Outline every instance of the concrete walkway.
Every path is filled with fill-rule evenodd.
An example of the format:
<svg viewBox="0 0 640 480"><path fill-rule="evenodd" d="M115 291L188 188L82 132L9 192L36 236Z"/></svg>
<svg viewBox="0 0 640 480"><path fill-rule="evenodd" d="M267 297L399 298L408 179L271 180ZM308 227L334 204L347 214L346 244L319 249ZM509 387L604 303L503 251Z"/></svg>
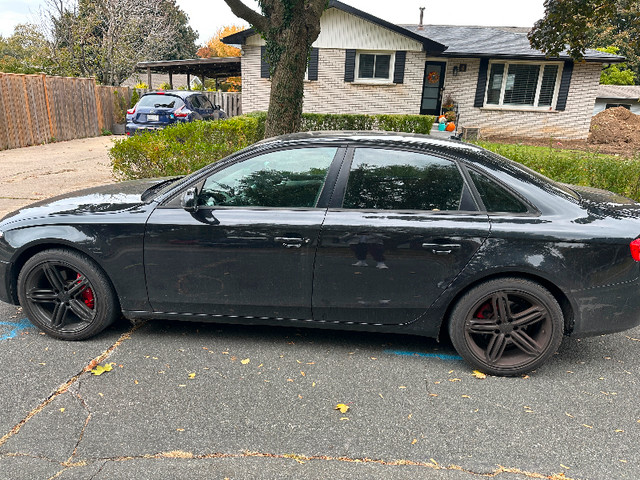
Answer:
<svg viewBox="0 0 640 480"><path fill-rule="evenodd" d="M117 137L103 136L22 148L0 151L0 218L13 211L27 204L64 193L93 186L114 182L108 152Z"/></svg>

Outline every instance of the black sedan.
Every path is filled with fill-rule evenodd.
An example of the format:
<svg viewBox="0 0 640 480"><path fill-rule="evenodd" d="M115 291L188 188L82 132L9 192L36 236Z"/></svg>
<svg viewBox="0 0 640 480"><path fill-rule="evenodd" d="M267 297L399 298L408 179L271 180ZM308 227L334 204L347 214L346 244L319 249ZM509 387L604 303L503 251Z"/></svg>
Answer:
<svg viewBox="0 0 640 480"><path fill-rule="evenodd" d="M266 140L184 178L127 182L83 191L32 205L0 221L0 300L22 305L30 320L49 335L66 340L84 339L98 333L122 314L128 318L166 318L246 324L265 324L404 333L435 337L448 334L459 353L475 368L497 375L516 375L536 368L556 352L564 335L588 336L625 330L640 324L640 219L640 204L610 192L555 183L517 164L472 145L411 135L343 132L298 134Z"/></svg>
<svg viewBox="0 0 640 480"><path fill-rule="evenodd" d="M158 91L144 94L133 108L127 111L125 133L130 136L138 132L161 129L173 124L179 123L190 122L197 120L213 120L226 118L226 113L217 105L213 105L206 95L200 92L175 90L176 91Z"/></svg>

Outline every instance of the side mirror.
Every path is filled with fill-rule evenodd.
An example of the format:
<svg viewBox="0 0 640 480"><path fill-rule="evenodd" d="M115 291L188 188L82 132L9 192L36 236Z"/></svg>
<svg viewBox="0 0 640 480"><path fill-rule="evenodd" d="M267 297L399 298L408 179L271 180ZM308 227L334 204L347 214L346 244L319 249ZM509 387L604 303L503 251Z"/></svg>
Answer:
<svg viewBox="0 0 640 480"><path fill-rule="evenodd" d="M189 212L195 212L198 210L197 201L197 191L195 187L191 187L183 193L181 200L181 205L183 209Z"/></svg>

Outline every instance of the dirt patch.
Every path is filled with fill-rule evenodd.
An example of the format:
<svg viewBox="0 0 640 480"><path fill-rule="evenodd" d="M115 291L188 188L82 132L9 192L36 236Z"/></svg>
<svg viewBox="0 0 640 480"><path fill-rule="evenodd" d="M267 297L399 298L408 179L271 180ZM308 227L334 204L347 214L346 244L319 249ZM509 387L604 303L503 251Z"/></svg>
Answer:
<svg viewBox="0 0 640 480"><path fill-rule="evenodd" d="M549 148L580 150L590 152L619 155L623 157L632 157L640 152L640 116L623 107L608 108L593 117L588 140L569 140L516 137L499 136L484 138L484 140L501 143L518 143L526 145L551 147Z"/></svg>
<svg viewBox="0 0 640 480"><path fill-rule="evenodd" d="M629 144L634 145L636 149L640 149L640 116L623 107L616 107L614 108L609 108L599 113L592 118L590 132L588 142L592 144Z"/></svg>

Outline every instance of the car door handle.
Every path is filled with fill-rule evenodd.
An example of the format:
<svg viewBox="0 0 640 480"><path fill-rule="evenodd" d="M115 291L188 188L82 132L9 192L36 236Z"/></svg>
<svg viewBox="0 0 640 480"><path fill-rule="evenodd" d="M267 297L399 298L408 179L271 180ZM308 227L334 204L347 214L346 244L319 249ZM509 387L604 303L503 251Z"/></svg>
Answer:
<svg viewBox="0 0 640 480"><path fill-rule="evenodd" d="M461 244L448 244L426 243L422 243L422 247L426 249L430 249L434 254L439 255L444 255L452 253L452 251L461 248Z"/></svg>
<svg viewBox="0 0 640 480"><path fill-rule="evenodd" d="M273 239L277 242L281 242L285 248L300 248L303 244L307 244L310 240L305 238L297 237L276 237Z"/></svg>

